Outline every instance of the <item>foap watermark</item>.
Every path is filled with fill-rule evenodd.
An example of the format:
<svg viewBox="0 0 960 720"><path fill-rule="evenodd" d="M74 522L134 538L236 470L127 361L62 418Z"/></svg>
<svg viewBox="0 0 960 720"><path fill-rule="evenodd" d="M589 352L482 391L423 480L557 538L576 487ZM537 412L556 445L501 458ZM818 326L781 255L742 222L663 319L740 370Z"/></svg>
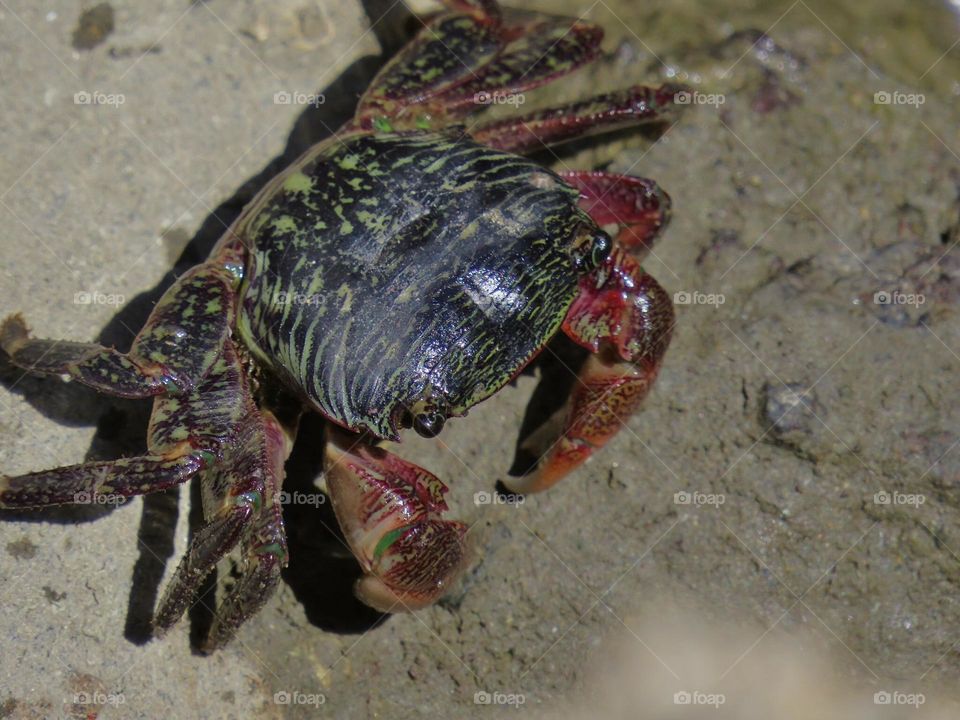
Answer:
<svg viewBox="0 0 960 720"><path fill-rule="evenodd" d="M524 705L526 701L525 695L520 693L508 693L496 691L492 692L484 691L479 691L474 694L474 703L478 705L510 705L517 707Z"/></svg>
<svg viewBox="0 0 960 720"><path fill-rule="evenodd" d="M279 500L282 505L305 505L318 507L326 503L326 496L321 493L306 493L298 491L288 492L283 490L279 495Z"/></svg>
<svg viewBox="0 0 960 720"><path fill-rule="evenodd" d="M492 492L486 491L479 491L474 494L474 501L475 505L522 505L525 501L525 496L521 494Z"/></svg>
<svg viewBox="0 0 960 720"><path fill-rule="evenodd" d="M925 103L925 95L921 93L906 93L899 91L877 91L874 95L874 103L877 105L907 105L917 108Z"/></svg>
<svg viewBox="0 0 960 720"><path fill-rule="evenodd" d="M510 105L519 106L525 104L525 95L522 93L511 93L482 91L474 94L473 100L475 104L482 105Z"/></svg>
<svg viewBox="0 0 960 720"><path fill-rule="evenodd" d="M675 505L710 506L719 507L725 503L725 495L721 494L707 493L696 491L691 492L683 490L675 493L673 500Z"/></svg>
<svg viewBox="0 0 960 720"><path fill-rule="evenodd" d="M117 306L125 303L125 296L117 293L105 293L97 291L81 291L75 293L73 299L74 304L81 305L110 305Z"/></svg>
<svg viewBox="0 0 960 720"><path fill-rule="evenodd" d="M71 699L63 701L66 703L69 702L75 705L121 705L125 703L125 695L121 692L114 693L95 690L74 693Z"/></svg>
<svg viewBox="0 0 960 720"><path fill-rule="evenodd" d="M125 95L120 93L106 93L97 90L93 91L79 91L74 94L73 99L75 105L85 105L108 106L118 107L125 104Z"/></svg>
<svg viewBox="0 0 960 720"><path fill-rule="evenodd" d="M717 293L704 293L697 291L690 292L686 291L679 291L674 293L673 300L674 304L679 305L710 305L717 307L725 303L725 295Z"/></svg>
<svg viewBox="0 0 960 720"><path fill-rule="evenodd" d="M873 702L877 705L887 705L910 706L917 708L926 702L925 694L919 693L907 693L900 691L893 691L881 690L873 694Z"/></svg>
<svg viewBox="0 0 960 720"><path fill-rule="evenodd" d="M272 98L275 105L307 105L317 107L325 103L325 95L320 93L310 93L282 91L277 91Z"/></svg>
<svg viewBox="0 0 960 720"><path fill-rule="evenodd" d="M107 493L98 493L86 491L80 491L73 495L73 503L79 505L102 505L106 506L111 505L118 506L127 502L128 498L122 495Z"/></svg>
<svg viewBox="0 0 960 720"><path fill-rule="evenodd" d="M926 498L924 494L903 493L896 491L891 491L882 490L875 493L873 499L874 503L878 505L899 506L910 506L917 508L926 502Z"/></svg>
<svg viewBox="0 0 960 720"><path fill-rule="evenodd" d="M292 705L317 706L325 704L326 698L324 694L320 693L306 693L298 691L289 691L284 690L274 693L273 700L276 705Z"/></svg>
<svg viewBox="0 0 960 720"><path fill-rule="evenodd" d="M879 290L873 294L873 302L878 305L909 305L918 306L925 303L925 295L921 293L904 293L897 290L890 291L886 290Z"/></svg>
<svg viewBox="0 0 960 720"><path fill-rule="evenodd" d="M276 305L319 305L322 300L322 296L318 294L311 294L295 293L279 292L275 297L274 301Z"/></svg>
<svg viewBox="0 0 960 720"><path fill-rule="evenodd" d="M717 107L725 103L725 95L718 93L702 93L698 91L693 91L683 90L674 94L674 102L679 105L712 105Z"/></svg>
<svg viewBox="0 0 960 720"><path fill-rule="evenodd" d="M679 705L694 705L711 706L718 708L726 702L725 695L720 693L707 693L700 691L684 691L675 692L673 698L674 704Z"/></svg>

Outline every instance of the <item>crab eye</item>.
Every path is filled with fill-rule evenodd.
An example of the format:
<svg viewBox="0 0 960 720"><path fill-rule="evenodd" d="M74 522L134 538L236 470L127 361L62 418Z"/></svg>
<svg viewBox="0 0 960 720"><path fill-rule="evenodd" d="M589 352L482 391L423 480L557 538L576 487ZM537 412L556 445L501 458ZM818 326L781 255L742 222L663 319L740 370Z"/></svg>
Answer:
<svg viewBox="0 0 960 720"><path fill-rule="evenodd" d="M428 438L432 438L438 435L441 431L445 422L445 418L442 414L433 412L427 413L420 413L414 416L413 421L413 427L416 432L423 437Z"/></svg>
<svg viewBox="0 0 960 720"><path fill-rule="evenodd" d="M572 256L575 268L580 273L587 273L601 266L608 256L612 247L612 242L609 236L600 229L584 227L575 240Z"/></svg>
<svg viewBox="0 0 960 720"><path fill-rule="evenodd" d="M610 254L612 244L610 238L605 233L601 233L594 236L591 251L591 266L594 268L600 267Z"/></svg>

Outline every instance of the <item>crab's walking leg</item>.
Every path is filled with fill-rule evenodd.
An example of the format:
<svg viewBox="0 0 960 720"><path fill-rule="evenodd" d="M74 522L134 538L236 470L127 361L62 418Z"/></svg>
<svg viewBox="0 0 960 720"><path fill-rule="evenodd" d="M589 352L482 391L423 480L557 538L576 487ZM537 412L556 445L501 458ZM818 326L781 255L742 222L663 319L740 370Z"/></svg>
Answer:
<svg viewBox="0 0 960 720"><path fill-rule="evenodd" d="M356 124L367 130L384 122L396 129L414 128L418 119L431 118L443 121L456 120L483 109L494 94L516 94L539 86L572 71L596 57L603 34L599 27L581 20L499 8L489 0L478 2L448 2L452 11L439 15L423 29L414 41L381 70L359 103Z"/></svg>
<svg viewBox="0 0 960 720"><path fill-rule="evenodd" d="M244 407L238 392L242 375L232 347L228 344L220 358L216 359L208 376L197 390L180 397L161 396L155 399L148 434L147 455L110 461L94 462L31 473L16 477L0 477L0 507L15 508L39 507L72 503L105 503L107 496L126 497L156 492L186 481L204 468L216 463L232 426L243 417Z"/></svg>
<svg viewBox="0 0 960 720"><path fill-rule="evenodd" d="M243 408L237 389L243 380L233 349L228 343L220 357L215 359L208 375L196 390L183 396L160 396L155 399L147 438L148 455L75 465L13 477L0 477L0 507L38 507L71 503L99 503L108 501L110 497L126 497L160 491L187 481L199 471L215 463L231 427L242 418Z"/></svg>
<svg viewBox="0 0 960 720"><path fill-rule="evenodd" d="M281 570L288 564L288 554L280 504L278 500L256 513L251 522L251 527L241 543L242 555L245 565L241 577L215 611L213 623L204 646L204 651L211 652L225 645L232 639L239 627L262 608L273 594L281 580Z"/></svg>
<svg viewBox="0 0 960 720"><path fill-rule="evenodd" d="M617 243L637 259L642 260L669 221L672 203L669 195L652 180L600 171L569 171L559 173L566 182L581 192L580 206L601 226L613 224L618 226L616 236Z"/></svg>
<svg viewBox="0 0 960 720"><path fill-rule="evenodd" d="M533 152L596 132L603 132L647 122L660 122L670 119L677 94L684 89L681 85L665 84L659 87L636 86L559 106L536 111L526 114L482 124L471 130L471 135L479 142L515 153Z"/></svg>
<svg viewBox="0 0 960 720"><path fill-rule="evenodd" d="M502 16L498 24L499 37L504 44L500 52L486 64L474 70L466 81L446 91L438 99L453 117L462 117L482 109L497 96L502 98L511 97L543 85L563 76L592 61L598 56L603 35L602 28L581 19L535 13L502 8Z"/></svg>
<svg viewBox="0 0 960 720"><path fill-rule="evenodd" d="M284 463L293 441L269 412L258 409L251 395L249 382L232 343L228 341L210 363L205 376L194 391L178 396L162 395L155 398L148 434L148 455L106 462L97 462L11 477L0 477L0 507L21 508L71 503L107 501L108 496L130 496L160 491L203 473L202 495L206 525L199 530L169 585L160 604L154 624L159 634L176 622L192 600L200 582L226 553L239 543L248 568L217 611L206 647L211 650L227 642L242 622L264 604L279 581L280 569L288 561L279 498Z"/></svg>
<svg viewBox="0 0 960 720"><path fill-rule="evenodd" d="M430 604L444 594L466 566L466 525L460 522L442 519L441 514L448 508L442 496L448 489L437 477L356 435L331 427L326 448L325 474L332 504L350 547L366 574L356 585L356 594L365 603L384 612L414 610Z"/></svg>
<svg viewBox="0 0 960 720"><path fill-rule="evenodd" d="M292 439L270 412L256 407L247 378L232 344L228 342L203 385L186 399L196 403L195 417L184 418L181 400L165 397L157 399L151 421L151 436L177 437L187 433L194 442L215 441L218 455L201 487L205 525L199 529L164 593L154 619L155 634L161 635L178 620L194 597L201 582L223 556L239 544L245 565L242 576L214 615L214 621L204 649L211 650L223 645L233 636L238 626L265 603L278 583L287 555L279 497L283 478L283 464L292 446Z"/></svg>
<svg viewBox="0 0 960 720"><path fill-rule="evenodd" d="M116 499L164 490L187 481L204 466L204 451L192 451L189 446L178 446L163 454L151 454L112 461L94 462L31 473L15 477L0 477L0 508L32 508L66 504L91 504L112 503Z"/></svg>
<svg viewBox="0 0 960 720"><path fill-rule="evenodd" d="M288 560L280 502L284 463L292 445L292 439L269 411L259 411L251 405L246 416L241 422L236 440L224 454L223 462L213 471L217 474L204 484L203 503L207 523L196 534L164 593L154 619L155 635L161 636L176 623L193 600L203 580L223 557L239 544L244 565L241 577L214 613L214 621L203 647L208 652L227 644L242 623L264 606L279 582L281 570Z"/></svg>
<svg viewBox="0 0 960 720"><path fill-rule="evenodd" d="M216 359L232 324L234 276L218 264L204 264L193 269L178 280L160 299L128 353L94 344L31 338L21 315L10 315L0 326L0 346L17 366L32 372L63 375L108 394L131 398L151 397L163 392L182 393L195 388Z"/></svg>
<svg viewBox="0 0 960 720"><path fill-rule="evenodd" d="M564 323L564 331L575 341L593 351L579 372L577 382L565 407L547 425L559 420L560 434L531 474L505 481L510 490L525 493L541 491L551 486L606 444L639 407L654 382L670 339L674 320L672 303L666 291L635 260L617 248L599 270L582 281L580 294L571 307Z"/></svg>

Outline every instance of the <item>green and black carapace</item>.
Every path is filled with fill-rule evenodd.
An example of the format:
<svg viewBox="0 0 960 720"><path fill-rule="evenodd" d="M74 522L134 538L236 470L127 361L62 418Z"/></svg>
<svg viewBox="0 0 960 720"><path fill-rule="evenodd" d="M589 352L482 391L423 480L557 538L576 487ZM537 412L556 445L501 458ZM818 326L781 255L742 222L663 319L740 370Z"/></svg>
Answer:
<svg viewBox="0 0 960 720"><path fill-rule="evenodd" d="M477 143L461 130L444 133L361 134L317 148L288 170L259 210L238 231L250 247L238 324L242 335L261 360L307 396L318 410L350 429L396 439L399 426L414 422L419 430L439 431L443 418L459 415L500 388L537 352L560 325L577 290L579 277L603 263L613 243L578 205L578 192L552 173L522 157Z"/></svg>
<svg viewBox="0 0 960 720"><path fill-rule="evenodd" d="M300 415L276 410L276 395L260 388L281 387L285 402L326 417L326 488L347 541L364 572L356 587L359 598L382 611L414 610L438 599L465 568L465 524L444 518L446 487L438 478L378 445L409 427L428 437L504 386L561 331L590 351L566 405L543 429L555 433L533 472L508 482L514 492L536 492L552 485L608 441L642 402L656 377L671 336L674 315L669 297L639 263L669 219L670 198L651 180L602 172L552 172L524 155L592 132L663 120L672 110L681 86L635 87L552 108L520 114L522 94L595 59L603 32L588 22L500 8L493 0L447 0L447 10L430 19L418 36L380 72L359 103L354 119L273 179L244 210L205 262L183 275L162 297L128 353L92 344L33 339L19 314L7 318L0 329L0 344L16 365L32 372L56 374L121 397L154 398L146 455L0 478L0 507L38 507L157 492L197 477L201 485L205 521L165 591L153 621L157 635L175 625L216 563L238 545L246 562L243 574L218 606L204 648L220 648L268 599L288 558L281 508L283 470ZM514 112L494 121L464 124L490 104L510 104Z"/></svg>

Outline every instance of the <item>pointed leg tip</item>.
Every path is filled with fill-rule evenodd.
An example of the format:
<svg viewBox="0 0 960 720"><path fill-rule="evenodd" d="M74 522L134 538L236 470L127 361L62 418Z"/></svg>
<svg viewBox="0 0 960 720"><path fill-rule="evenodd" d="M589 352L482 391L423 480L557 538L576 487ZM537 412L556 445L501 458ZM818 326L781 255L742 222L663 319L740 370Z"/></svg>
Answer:
<svg viewBox="0 0 960 720"><path fill-rule="evenodd" d="M159 623L156 618L150 623L148 634L147 632L147 639L151 641L159 641L164 639L169 633L171 625L163 624Z"/></svg>

